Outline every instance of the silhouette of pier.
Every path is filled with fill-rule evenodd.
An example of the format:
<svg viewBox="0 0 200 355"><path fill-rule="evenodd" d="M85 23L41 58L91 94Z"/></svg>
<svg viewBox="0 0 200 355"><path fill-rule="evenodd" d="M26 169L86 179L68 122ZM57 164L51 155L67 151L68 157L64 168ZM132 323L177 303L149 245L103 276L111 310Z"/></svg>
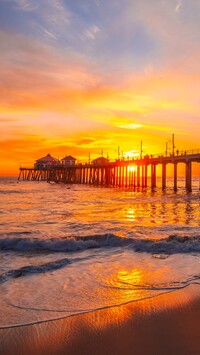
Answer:
<svg viewBox="0 0 200 355"><path fill-rule="evenodd" d="M138 159L128 160L119 159L113 162L109 162L103 165L85 163L87 164L78 164L71 166L65 167L61 165L39 169L35 168L25 168L21 167L18 180L41 181L70 184L88 184L112 187L131 187L135 188L142 187L147 187L148 183L153 190L156 186L157 178L157 168L160 164L162 172L161 176L162 182L162 189L165 190L167 183L167 165L170 164L173 166L173 181L174 191L178 190L177 189L178 171L177 166L181 163L185 165L185 186L188 192L192 191L192 162L200 163L200 150L196 150L186 151L181 154L165 156L147 155Z"/></svg>

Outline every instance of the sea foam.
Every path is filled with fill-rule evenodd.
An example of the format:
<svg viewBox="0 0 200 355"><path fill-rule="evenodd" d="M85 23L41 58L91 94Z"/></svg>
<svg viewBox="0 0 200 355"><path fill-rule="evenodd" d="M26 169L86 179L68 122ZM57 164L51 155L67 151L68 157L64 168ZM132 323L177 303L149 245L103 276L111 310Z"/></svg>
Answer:
<svg viewBox="0 0 200 355"><path fill-rule="evenodd" d="M198 253L200 252L200 236L182 236L174 234L162 239L129 238L123 237L125 238L112 234L105 234L101 235L93 235L82 237L53 238L49 239L18 237L11 237L5 236L0 239L0 250L6 250L20 252L74 252L94 248L98 248L127 247L137 252L158 253L174 254L179 253L189 253L193 252Z"/></svg>

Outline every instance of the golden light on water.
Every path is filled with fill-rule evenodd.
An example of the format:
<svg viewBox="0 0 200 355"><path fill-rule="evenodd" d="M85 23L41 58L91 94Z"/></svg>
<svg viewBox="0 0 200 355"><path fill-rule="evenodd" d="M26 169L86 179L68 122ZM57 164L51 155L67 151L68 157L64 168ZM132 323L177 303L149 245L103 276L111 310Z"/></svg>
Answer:
<svg viewBox="0 0 200 355"><path fill-rule="evenodd" d="M104 283L107 287L105 292L114 299L118 300L118 303L127 303L131 301L135 301L149 297L154 296L156 292L157 285L161 285L169 287L169 282L172 271L168 266L164 266L160 268L153 270L150 262L143 268L137 266L133 268L120 268L120 265L116 266L116 270L111 274L105 278Z"/></svg>
<svg viewBox="0 0 200 355"><path fill-rule="evenodd" d="M135 300L146 297L147 293L148 292L144 289L143 291L143 287L146 282L145 283L146 276L145 271L139 268L129 269L124 268L122 269L116 270L116 272L108 276L106 280L105 279L105 283L108 287L107 291L109 294L111 293L113 297L119 300L120 298L121 302L120 303L128 302L132 300Z"/></svg>
<svg viewBox="0 0 200 355"><path fill-rule="evenodd" d="M129 220L134 221L136 218L136 212L134 208L131 207L130 206L126 212L126 219Z"/></svg>
<svg viewBox="0 0 200 355"><path fill-rule="evenodd" d="M119 282L119 283L123 283L123 285L138 285L142 283L143 275L143 273L141 269L131 269L133 270L121 269L117 274L117 276L116 276Z"/></svg>

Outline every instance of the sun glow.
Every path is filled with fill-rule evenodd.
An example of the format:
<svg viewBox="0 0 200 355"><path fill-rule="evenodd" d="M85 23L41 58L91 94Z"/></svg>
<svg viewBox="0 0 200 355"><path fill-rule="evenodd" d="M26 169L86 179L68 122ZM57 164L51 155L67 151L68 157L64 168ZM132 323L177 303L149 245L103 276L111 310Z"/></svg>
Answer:
<svg viewBox="0 0 200 355"><path fill-rule="evenodd" d="M133 166L128 166L128 171L131 172L135 172L136 170L136 166L135 165Z"/></svg>

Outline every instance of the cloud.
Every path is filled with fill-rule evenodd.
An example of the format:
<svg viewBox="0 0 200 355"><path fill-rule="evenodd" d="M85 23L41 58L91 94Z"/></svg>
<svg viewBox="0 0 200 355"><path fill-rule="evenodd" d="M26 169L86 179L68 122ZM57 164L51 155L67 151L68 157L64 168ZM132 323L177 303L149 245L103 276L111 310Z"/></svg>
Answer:
<svg viewBox="0 0 200 355"><path fill-rule="evenodd" d="M56 41L57 38L54 34L44 28L42 28L42 29L46 35L52 39L55 39Z"/></svg>
<svg viewBox="0 0 200 355"><path fill-rule="evenodd" d="M90 138L81 138L77 143L79 144L77 145L86 146L84 145L89 145L95 142L95 140Z"/></svg>
<svg viewBox="0 0 200 355"><path fill-rule="evenodd" d="M36 40L31 41L23 35L12 35L0 32L0 49L2 54L0 60L0 69L1 81L0 86L1 98L0 98L2 106L6 106L18 108L24 108L31 107L36 109L49 106L59 108L60 103L63 99L64 107L71 106L71 99L73 95L75 100L79 101L81 97L81 92L86 92L91 89L97 87L102 80L95 67L92 63L88 62L80 56L76 54L68 52L67 53L55 52L50 46L42 44ZM61 99L57 102L50 101L52 97L58 98L59 95Z"/></svg>
<svg viewBox="0 0 200 355"><path fill-rule="evenodd" d="M128 124L133 128L142 123L142 115L157 112L175 110L182 113L183 111L194 114L198 107L199 103L198 93L199 89L200 75L196 69L200 60L200 56L197 50L183 59L184 64L183 68L177 64L174 68L170 65L163 70L159 69L141 73L137 74L133 73L124 74L119 72L102 73L102 68L97 64L73 52L56 51L50 46L35 40L30 41L26 36L9 34L0 31L0 47L1 53L0 62L0 73L1 77L0 88L0 99L2 108L12 111L20 110L27 111L44 111L62 112L72 116L113 125L113 115L114 109L117 117L125 117L132 120L136 119L138 121L124 122L119 124Z"/></svg>
<svg viewBox="0 0 200 355"><path fill-rule="evenodd" d="M177 13L181 10L182 4L182 0L179 0L175 8L175 10Z"/></svg>
<svg viewBox="0 0 200 355"><path fill-rule="evenodd" d="M85 30L84 34L86 38L93 40L95 40L97 35L100 31L99 27L95 25L94 25L91 27L86 30Z"/></svg>
<svg viewBox="0 0 200 355"><path fill-rule="evenodd" d="M15 11L15 16L18 16L17 12L21 11L22 14L20 14L22 22L21 29L23 33L23 24L30 34L30 30L34 36L46 39L53 40L63 36L69 29L69 26L72 14L70 12L64 1L60 0L2 0L9 3L10 3ZM10 24L10 28L12 28L12 24Z"/></svg>
<svg viewBox="0 0 200 355"><path fill-rule="evenodd" d="M13 2L15 4L16 8L26 12L30 12L34 11L38 9L38 3L37 1L29 0L3 0L6 1Z"/></svg>
<svg viewBox="0 0 200 355"><path fill-rule="evenodd" d="M142 124L138 124L129 122L128 123L124 123L120 124L122 123L119 124L118 122L117 126L120 128L131 129L131 130L133 129L137 129L142 127Z"/></svg>
<svg viewBox="0 0 200 355"><path fill-rule="evenodd" d="M113 151L120 141L124 151L129 151L143 139L153 149L157 149L173 131L181 137L191 137L191 145L199 144L199 120L200 62L199 39L200 33L199 22L200 4L196 0L188 2L170 0L154 1L111 0L106 2L91 0L84 3L80 0L75 1L37 0L15 0L7 2L8 16L1 21L0 42L0 102L1 106L0 117L1 131L8 143L3 142L6 148L11 147L10 162L15 153L17 158L23 154L23 140L25 149L30 137L30 158L47 153L50 147L55 154L66 152L81 156L88 155L88 151L98 154L102 145L108 150ZM35 139L30 135L34 133Z"/></svg>

